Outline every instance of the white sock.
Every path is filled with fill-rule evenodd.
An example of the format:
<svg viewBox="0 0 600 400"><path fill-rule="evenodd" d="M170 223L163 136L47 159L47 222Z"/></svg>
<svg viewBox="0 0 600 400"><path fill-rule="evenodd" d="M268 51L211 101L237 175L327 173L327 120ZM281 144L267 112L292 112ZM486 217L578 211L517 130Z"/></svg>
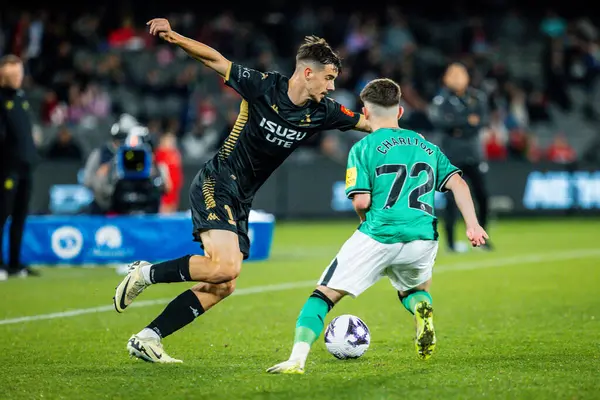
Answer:
<svg viewBox="0 0 600 400"><path fill-rule="evenodd" d="M301 366L303 369L307 358L310 351L311 345L306 342L298 342L294 344L289 360L300 361Z"/></svg>
<svg viewBox="0 0 600 400"><path fill-rule="evenodd" d="M160 337L155 331L149 328L145 328L137 334L138 337L148 339L155 339L160 341L161 338Z"/></svg>
<svg viewBox="0 0 600 400"><path fill-rule="evenodd" d="M148 265L143 265L145 266L141 267L141 271L145 281L148 284L153 284L153 283L150 278L150 273L151 267L154 265L150 264Z"/></svg>

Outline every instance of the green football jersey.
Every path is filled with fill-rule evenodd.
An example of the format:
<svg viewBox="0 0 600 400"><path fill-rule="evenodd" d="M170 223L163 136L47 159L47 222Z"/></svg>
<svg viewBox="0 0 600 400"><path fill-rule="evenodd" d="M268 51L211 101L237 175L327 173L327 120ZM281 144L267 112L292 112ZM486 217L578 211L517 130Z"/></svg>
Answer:
<svg viewBox="0 0 600 400"><path fill-rule="evenodd" d="M456 173L463 173L451 163L438 147L411 130L385 128L376 131L362 139L353 146L349 154L346 175L346 194L349 198L358 193L371 193L371 207L366 214L366 220L358 229L381 243L394 243L418 240L438 240L434 201L435 190L445 191L444 186L451 176Z"/></svg>

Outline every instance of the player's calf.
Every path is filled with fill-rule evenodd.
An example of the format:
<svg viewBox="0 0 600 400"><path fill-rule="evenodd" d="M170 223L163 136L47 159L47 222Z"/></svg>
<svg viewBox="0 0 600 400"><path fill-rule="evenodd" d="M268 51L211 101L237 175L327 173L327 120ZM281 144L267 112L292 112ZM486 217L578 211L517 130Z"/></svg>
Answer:
<svg viewBox="0 0 600 400"><path fill-rule="evenodd" d="M194 255L188 255L175 259L153 264L146 263L142 268L142 272L148 284L187 282L205 282L218 284L232 281L238 277L241 269L241 265L242 257L238 254L220 258Z"/></svg>
<svg viewBox="0 0 600 400"><path fill-rule="evenodd" d="M231 281L219 284L199 283L190 289L195 292L205 311L209 309L216 304L229 296L234 292L236 285L236 280Z"/></svg>
<svg viewBox="0 0 600 400"><path fill-rule="evenodd" d="M233 254L227 254L223 255L217 254L213 255L209 258L201 256L194 256L190 259L189 266L190 275L194 281L199 281L217 284L229 282L234 280L240 275L243 257L241 253L238 252Z"/></svg>

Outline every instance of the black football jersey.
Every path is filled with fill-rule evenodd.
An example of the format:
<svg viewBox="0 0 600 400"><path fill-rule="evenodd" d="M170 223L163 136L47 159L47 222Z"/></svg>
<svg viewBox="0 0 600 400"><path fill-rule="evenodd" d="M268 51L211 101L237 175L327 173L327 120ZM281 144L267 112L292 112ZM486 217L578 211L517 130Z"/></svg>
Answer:
<svg viewBox="0 0 600 400"><path fill-rule="evenodd" d="M342 105L327 97L320 102L309 101L303 106L294 105L287 95L289 79L281 74L274 72L263 73L232 62L230 70L225 78L225 83L239 93L242 97L239 115L230 134L214 158L207 163L207 167L222 177L226 174L236 181L241 201L250 201L256 192L273 172L301 143L320 131L333 129L346 130L353 129L359 122L360 114L353 112Z"/></svg>

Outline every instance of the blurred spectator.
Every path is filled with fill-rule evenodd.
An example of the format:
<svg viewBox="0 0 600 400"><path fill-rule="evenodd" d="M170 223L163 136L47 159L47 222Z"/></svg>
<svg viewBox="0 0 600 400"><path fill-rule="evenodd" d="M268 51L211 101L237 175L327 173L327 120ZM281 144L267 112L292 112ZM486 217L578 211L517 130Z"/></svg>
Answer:
<svg viewBox="0 0 600 400"><path fill-rule="evenodd" d="M516 129L509 132L509 137L507 149L508 149L508 155L510 159L520 161L527 161L528 143L528 137L525 131L521 129Z"/></svg>
<svg viewBox="0 0 600 400"><path fill-rule="evenodd" d="M86 110L81 93L80 88L77 84L73 84L69 87L68 102L68 116L67 118L69 123L78 123L82 121L86 114Z"/></svg>
<svg viewBox="0 0 600 400"><path fill-rule="evenodd" d="M166 166L168 176L170 183L168 189L161 199L160 213L172 213L178 210L180 199L180 194L183 184L183 173L181 155L177 146L177 139L175 134L171 131L165 131L160 137L155 153L155 159L156 163Z"/></svg>
<svg viewBox="0 0 600 400"><path fill-rule="evenodd" d="M491 44L488 37L489 35L481 17L472 17L467 26L463 31L462 36L462 47L463 53L470 53L478 57L487 55L491 50Z"/></svg>
<svg viewBox="0 0 600 400"><path fill-rule="evenodd" d="M55 115L55 114L59 105L58 97L54 90L50 89L46 91L41 107L41 121L45 124L56 124L61 123L65 118L61 118L59 123L56 119L58 118Z"/></svg>
<svg viewBox="0 0 600 400"><path fill-rule="evenodd" d="M502 112L498 109L497 109L490 113L490 124L482 129L482 140L484 148L485 157L489 160L503 160L507 158L508 154L506 146L508 141L508 130L505 125L502 116Z"/></svg>
<svg viewBox="0 0 600 400"><path fill-rule="evenodd" d="M550 9L546 11L546 15L541 23L540 28L543 33L549 37L553 38L557 38L563 36L566 30L567 25L565 20L561 17L554 11L554 10Z"/></svg>
<svg viewBox="0 0 600 400"><path fill-rule="evenodd" d="M546 98L542 92L538 90L532 90L529 94L527 101L527 112L532 123L550 121L551 117L548 108L548 102Z"/></svg>
<svg viewBox="0 0 600 400"><path fill-rule="evenodd" d="M108 41L109 45L113 48L120 48L128 46L135 37L135 30L133 26L132 18L128 16L123 19L121 26L111 31L108 36Z"/></svg>
<svg viewBox="0 0 600 400"><path fill-rule="evenodd" d="M411 54L416 48L416 43L407 23L406 18L396 7L389 7L387 15L389 19L389 24L385 29L383 33L383 39L384 53L386 57L395 57L399 58Z"/></svg>
<svg viewBox="0 0 600 400"><path fill-rule="evenodd" d="M569 136L570 144L578 150L585 145L586 133L599 118L597 106L600 93L600 52L596 20L572 18L569 23L557 12L549 10L542 20L519 5L502 12L452 16L451 23L428 19L428 14L419 15L394 5L387 6L379 16L357 8L347 11L328 6L305 4L292 14L282 9L259 18L226 12L201 16L210 22L197 21L191 11L169 13L174 29L217 48L232 60L259 70L289 72L291 65L285 60L306 34L321 35L340 52L344 61L343 73L336 79L336 90L329 95L358 112L358 93L368 80L383 76L391 77L402 85L405 113L401 125L429 135L436 133L426 113L426 106L438 91L436 77L458 55L472 72L472 85L487 94L494 109L500 110L501 120L486 138L492 147L512 130L516 130L506 156L534 160L530 150L537 138L521 132L540 132L540 140L545 143L547 129L537 129L539 123L554 124L577 118L579 128ZM229 131L230 115L237 114L240 98L217 77L182 51L146 34L142 20L135 21L131 13L113 22L118 13L103 7L83 12L17 12L3 14L0 23L0 52L15 52L23 56L27 70L26 85L33 79L32 109L43 126L77 123L92 127L123 112L147 119L178 119L181 128L177 130L184 158L200 159L213 152ZM305 151L325 153L337 158L345 158L348 139L327 133ZM96 134L100 137L107 131L101 126ZM93 148L100 139L91 138ZM523 139L527 143L523 150L519 144Z"/></svg>
<svg viewBox="0 0 600 400"><path fill-rule="evenodd" d="M83 161L83 153L81 147L75 141L71 132L68 127L62 126L58 132L57 136L51 142L46 152L46 158L54 160L66 160Z"/></svg>
<svg viewBox="0 0 600 400"><path fill-rule="evenodd" d="M552 101L561 107L562 109L567 111L571 109L572 103L567 91L568 85L568 80L567 65L565 57L565 44L563 38L552 38L546 39L542 61L546 96Z"/></svg>
<svg viewBox="0 0 600 400"><path fill-rule="evenodd" d="M541 154L538 144L538 140L533 134L529 133L522 129L515 129L510 132L509 137L508 145L507 147L509 159L517 161L523 161L536 162L540 160Z"/></svg>
<svg viewBox="0 0 600 400"><path fill-rule="evenodd" d="M529 125L529 118L525 95L524 91L512 84L507 84L507 90L509 94L509 104L506 125L508 129L527 129Z"/></svg>
<svg viewBox="0 0 600 400"><path fill-rule="evenodd" d="M564 133L560 133L555 136L553 141L546 151L546 156L547 160L551 162L563 164L567 164L571 163L575 161L577 156L575 151L569 144Z"/></svg>
<svg viewBox="0 0 600 400"><path fill-rule="evenodd" d="M92 82L81 95L86 114L100 118L108 117L111 107L111 101L107 92L102 87Z"/></svg>
<svg viewBox="0 0 600 400"><path fill-rule="evenodd" d="M205 120L196 124L190 131L186 133L182 139L182 143L185 154L189 159L198 160L205 160L215 152L228 134L237 117L237 112L231 110L229 113L229 117L230 125L223 131L227 133L221 133L214 125L206 124Z"/></svg>
<svg viewBox="0 0 600 400"><path fill-rule="evenodd" d="M500 134L496 131L491 131L489 136L484 140L485 151L485 155L486 159L492 161L496 161L505 160L507 157L507 150L501 138Z"/></svg>

